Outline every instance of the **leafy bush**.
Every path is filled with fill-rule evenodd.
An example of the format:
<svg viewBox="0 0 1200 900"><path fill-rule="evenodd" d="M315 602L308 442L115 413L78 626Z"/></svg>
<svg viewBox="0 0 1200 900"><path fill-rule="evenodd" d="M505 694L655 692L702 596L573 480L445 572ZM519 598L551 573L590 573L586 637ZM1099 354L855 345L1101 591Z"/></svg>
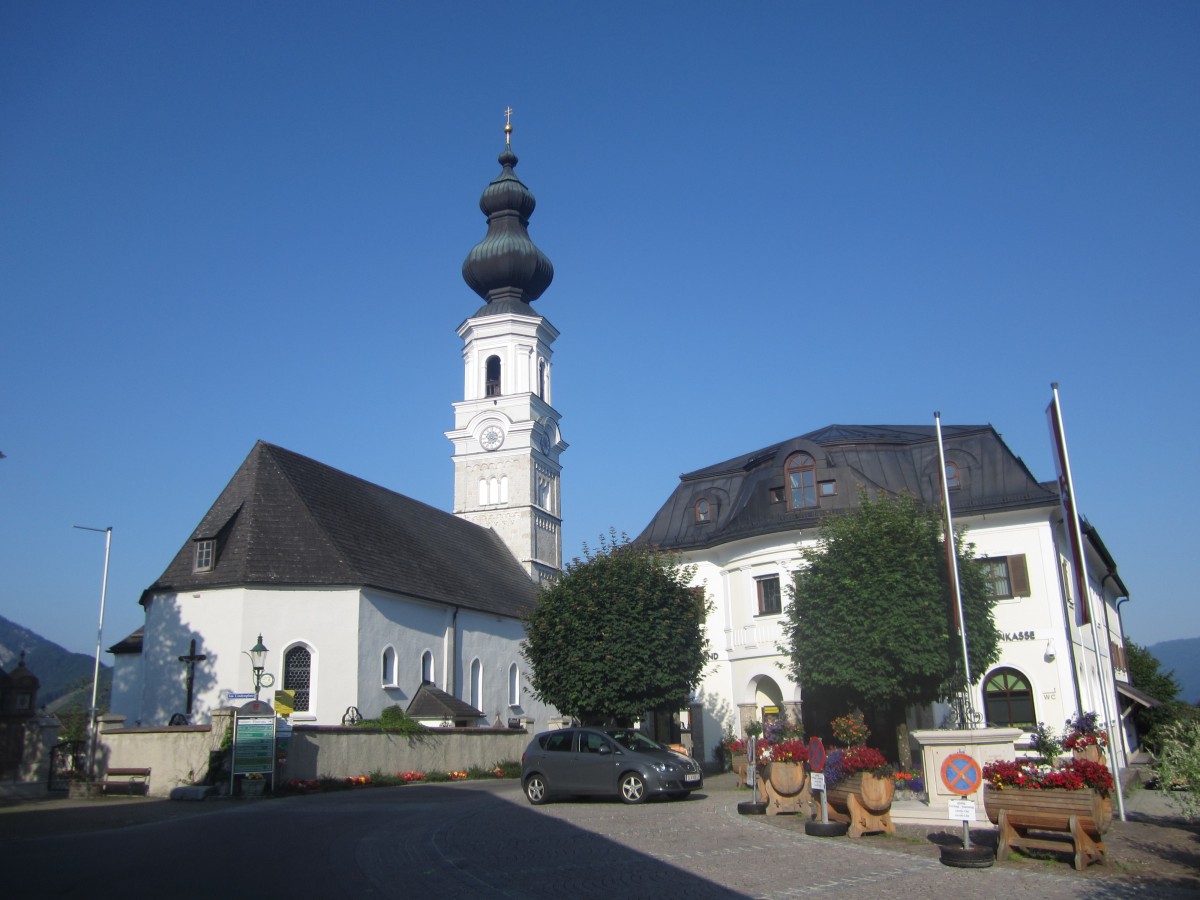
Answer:
<svg viewBox="0 0 1200 900"><path fill-rule="evenodd" d="M1169 723L1161 728L1162 750L1157 762L1158 777L1161 786L1171 791L1169 797L1187 819L1200 819L1200 721Z"/></svg>
<svg viewBox="0 0 1200 900"><path fill-rule="evenodd" d="M431 731L411 717L396 703L383 709L377 719L364 719L357 723L355 727L413 735L428 735Z"/></svg>

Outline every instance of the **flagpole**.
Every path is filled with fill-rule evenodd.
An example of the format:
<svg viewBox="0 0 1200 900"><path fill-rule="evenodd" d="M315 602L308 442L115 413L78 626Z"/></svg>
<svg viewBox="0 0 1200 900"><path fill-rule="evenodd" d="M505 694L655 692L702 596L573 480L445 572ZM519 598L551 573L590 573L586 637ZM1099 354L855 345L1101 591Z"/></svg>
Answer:
<svg viewBox="0 0 1200 900"><path fill-rule="evenodd" d="M93 779L96 752L98 743L97 724L100 664L110 555L112 529L111 525L103 529L74 525L76 529L92 531L105 534L105 553L94 665L94 669L87 741L87 777L89 782Z"/></svg>
<svg viewBox="0 0 1200 900"><path fill-rule="evenodd" d="M1071 545L1078 603L1092 635L1096 670L1096 688L1109 731L1121 727L1119 718L1110 712L1109 691L1105 689L1103 666L1096 618L1091 609L1090 584L1087 572L1086 552L1070 466L1057 381L1052 384L1051 421L1059 471L1060 498L1066 514L1069 541ZM1115 740L1109 751L1120 820L1126 821L1123 791L1120 781L1120 767L1117 763ZM1089 694L1093 686L1089 678L1088 682ZM1083 671L1086 677L1086 664Z"/></svg>
<svg viewBox="0 0 1200 900"><path fill-rule="evenodd" d="M963 611L958 565L956 536L954 530L950 503L949 488L946 478L946 465L939 410L934 412L938 447L942 501L945 516L947 559L951 578L954 602L955 624L961 638L965 677L964 695L969 703L968 710L964 710L964 724L971 724L966 714L971 707L970 698L973 682L970 668L965 619Z"/></svg>

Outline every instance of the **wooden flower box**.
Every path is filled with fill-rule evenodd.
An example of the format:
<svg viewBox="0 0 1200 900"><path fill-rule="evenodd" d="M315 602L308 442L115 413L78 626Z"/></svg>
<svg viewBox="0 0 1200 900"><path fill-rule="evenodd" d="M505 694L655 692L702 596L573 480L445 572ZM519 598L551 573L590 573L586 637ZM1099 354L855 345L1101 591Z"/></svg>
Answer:
<svg viewBox="0 0 1200 900"><path fill-rule="evenodd" d="M850 776L829 789L827 795L830 819L850 824L849 836L859 837L867 833L882 832L894 834L895 828L890 815L890 810L895 788L894 779L887 776L881 777L868 772L859 772Z"/></svg>
<svg viewBox="0 0 1200 900"><path fill-rule="evenodd" d="M990 821L998 826L1000 833L996 859L1005 860L1013 849L1035 849L1074 853L1074 868L1081 871L1094 862L1106 860L1102 835L1109 829L1112 819L1111 797L1093 789L1072 790L1058 789L999 789L987 783L984 793L985 810Z"/></svg>
<svg viewBox="0 0 1200 900"><path fill-rule="evenodd" d="M783 813L799 813L808 814L811 801L811 795L806 768L802 762L771 762L767 768L767 776L763 782L767 804L766 815L777 815Z"/></svg>

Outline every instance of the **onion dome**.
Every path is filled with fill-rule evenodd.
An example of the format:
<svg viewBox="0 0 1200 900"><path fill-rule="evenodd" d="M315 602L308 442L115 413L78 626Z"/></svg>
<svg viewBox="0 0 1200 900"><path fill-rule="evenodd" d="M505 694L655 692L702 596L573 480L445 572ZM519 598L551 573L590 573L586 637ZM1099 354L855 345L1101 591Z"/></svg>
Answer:
<svg viewBox="0 0 1200 900"><path fill-rule="evenodd" d="M514 173L518 158L507 143L498 159L503 169L482 193L480 208L487 217L488 229L485 238L471 250L462 266L462 274L468 286L489 303L478 314L506 311L520 311L518 304L528 304L542 295L553 279L553 265L543 252L532 242L527 231L528 221L536 205L535 197Z"/></svg>

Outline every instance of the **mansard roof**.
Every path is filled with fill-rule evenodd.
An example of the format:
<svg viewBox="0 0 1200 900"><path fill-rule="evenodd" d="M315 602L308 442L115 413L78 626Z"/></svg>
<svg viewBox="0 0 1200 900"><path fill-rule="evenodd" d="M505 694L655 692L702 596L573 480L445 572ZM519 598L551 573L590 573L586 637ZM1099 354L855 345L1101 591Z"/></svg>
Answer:
<svg viewBox="0 0 1200 900"><path fill-rule="evenodd" d="M537 588L495 532L280 447L259 441L160 578L143 593L143 602L149 594L230 587L366 587L510 617L525 617L533 608ZM214 541L212 570L196 572L196 543Z"/></svg>
<svg viewBox="0 0 1200 900"><path fill-rule="evenodd" d="M910 494L929 506L939 504L938 449L934 425L832 425L680 476L680 484L636 540L670 549L687 550L704 548L755 536L817 527L823 514L856 507L861 490L874 497ZM1055 505L1059 502L1056 485L1039 483L991 425L942 426L947 463L956 464L961 484L950 499L956 518L989 512ZM785 479L786 460L800 451L814 458L816 482L833 482L834 495L819 496L816 508L789 509ZM707 500L710 520L697 522L696 503Z"/></svg>

